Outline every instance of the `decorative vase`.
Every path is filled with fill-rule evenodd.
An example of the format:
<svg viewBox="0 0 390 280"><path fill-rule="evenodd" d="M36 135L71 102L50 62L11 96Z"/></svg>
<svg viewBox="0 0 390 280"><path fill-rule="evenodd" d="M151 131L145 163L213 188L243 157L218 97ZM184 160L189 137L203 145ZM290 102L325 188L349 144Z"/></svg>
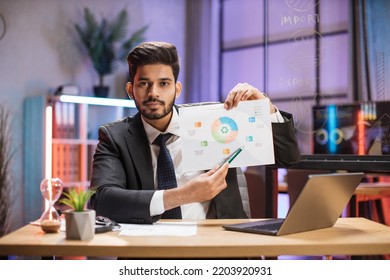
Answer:
<svg viewBox="0 0 390 280"><path fill-rule="evenodd" d="M66 226L66 239L73 240L90 240L94 237L95 231L95 220L96 214L95 210L89 210L91 209L80 212L71 211L65 212Z"/></svg>
<svg viewBox="0 0 390 280"><path fill-rule="evenodd" d="M94 86L93 89L94 89L94 93L95 97L100 97L104 98L108 96L109 92L109 87L107 86Z"/></svg>

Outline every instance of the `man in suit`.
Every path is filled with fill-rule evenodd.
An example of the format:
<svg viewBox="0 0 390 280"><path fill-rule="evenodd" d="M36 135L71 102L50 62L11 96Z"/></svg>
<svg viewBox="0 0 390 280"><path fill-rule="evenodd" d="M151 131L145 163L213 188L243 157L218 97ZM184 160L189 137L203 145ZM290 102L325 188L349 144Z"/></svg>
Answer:
<svg viewBox="0 0 390 280"><path fill-rule="evenodd" d="M96 211L97 215L105 216L117 222L126 223L152 223L158 220L165 211L180 207L183 219L226 218L246 218L238 186L236 168L228 168L228 162L209 171L183 172L181 165L182 161L178 122L178 112L174 102L180 94L182 87L178 79L180 65L175 45L163 42L145 42L133 49L128 56L130 80L126 85L126 90L130 98L134 100L139 112L135 116L101 126L99 130L99 140L94 157L91 184L96 193L91 200L91 205ZM287 166L299 161L300 157L291 114L280 112L270 101L270 109L272 121L276 164ZM169 190L159 190L157 184L157 159L160 148L153 142L162 133L169 133L173 135L167 140L167 146L174 165L177 182L177 187ZM225 109L230 110L240 102L247 100L255 100L268 97L249 84L239 84L229 92L224 103Z"/></svg>

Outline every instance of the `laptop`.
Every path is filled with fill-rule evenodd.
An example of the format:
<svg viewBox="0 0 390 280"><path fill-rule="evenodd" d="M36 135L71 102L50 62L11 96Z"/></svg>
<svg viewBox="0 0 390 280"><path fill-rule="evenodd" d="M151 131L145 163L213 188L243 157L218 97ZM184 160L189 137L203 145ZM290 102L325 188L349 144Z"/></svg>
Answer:
<svg viewBox="0 0 390 280"><path fill-rule="evenodd" d="M244 223L222 225L227 230L278 236L330 227L334 225L342 213L363 177L364 173L356 172L358 173L337 173L309 175L305 185L284 219L278 218Z"/></svg>

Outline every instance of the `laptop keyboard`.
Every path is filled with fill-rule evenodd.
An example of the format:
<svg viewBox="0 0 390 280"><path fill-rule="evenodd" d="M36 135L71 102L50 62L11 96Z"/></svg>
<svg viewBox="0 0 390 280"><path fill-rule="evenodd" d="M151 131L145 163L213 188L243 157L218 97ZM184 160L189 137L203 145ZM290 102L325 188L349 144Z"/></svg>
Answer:
<svg viewBox="0 0 390 280"><path fill-rule="evenodd" d="M275 221L271 223L262 224L260 225L256 225L248 227L250 229L266 231L273 232L279 230L283 222L284 221Z"/></svg>

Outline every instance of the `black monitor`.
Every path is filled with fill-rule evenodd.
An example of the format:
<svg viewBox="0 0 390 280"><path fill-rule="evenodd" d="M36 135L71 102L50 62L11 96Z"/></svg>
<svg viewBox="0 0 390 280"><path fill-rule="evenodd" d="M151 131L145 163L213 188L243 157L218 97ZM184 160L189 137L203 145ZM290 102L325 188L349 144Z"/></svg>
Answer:
<svg viewBox="0 0 390 280"><path fill-rule="evenodd" d="M368 155L373 156L390 155L390 101L381 101L379 102L365 102L335 105L317 106L313 107L313 154L342 155Z"/></svg>

